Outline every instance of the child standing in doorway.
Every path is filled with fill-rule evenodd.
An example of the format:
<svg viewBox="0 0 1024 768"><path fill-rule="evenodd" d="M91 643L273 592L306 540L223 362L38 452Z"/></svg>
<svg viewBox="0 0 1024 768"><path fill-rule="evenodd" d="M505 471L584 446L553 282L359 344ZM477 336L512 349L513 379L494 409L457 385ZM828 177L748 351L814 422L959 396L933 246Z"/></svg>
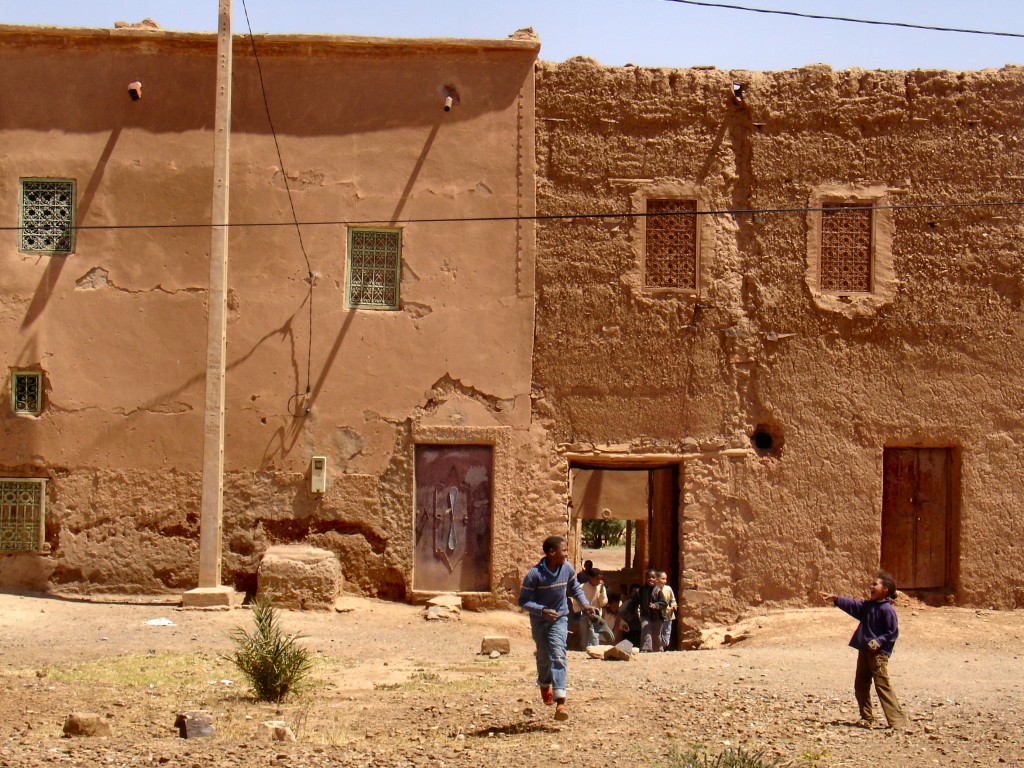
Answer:
<svg viewBox="0 0 1024 768"><path fill-rule="evenodd" d="M658 571L658 577L657 584L661 592L661 597L665 604L662 610L663 623L661 627L661 651L669 650L671 642L672 627L678 605L673 589L667 584L668 578L666 571Z"/></svg>
<svg viewBox="0 0 1024 768"><path fill-rule="evenodd" d="M892 576L882 571L869 587L869 600L861 600L821 592L824 599L860 621L848 645L858 650L855 680L855 694L860 714L859 726L870 727L875 722L870 694L873 683L890 729L906 729L908 722L889 680L887 665L899 633L897 617L892 602L896 594L896 586Z"/></svg>

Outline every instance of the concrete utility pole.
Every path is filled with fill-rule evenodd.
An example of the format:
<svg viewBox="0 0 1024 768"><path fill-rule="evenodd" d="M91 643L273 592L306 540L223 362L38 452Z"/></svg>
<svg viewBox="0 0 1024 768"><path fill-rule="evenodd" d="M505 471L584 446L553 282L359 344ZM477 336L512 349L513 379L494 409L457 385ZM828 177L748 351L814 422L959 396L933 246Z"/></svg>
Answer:
<svg viewBox="0 0 1024 768"><path fill-rule="evenodd" d="M217 61L217 92L215 109L214 180L212 203L211 258L208 303L208 347L207 356L202 495L198 588L183 594L183 605L187 607L234 605L235 590L221 584L224 450L224 427L226 360L229 194L232 67L231 0L219 0L219 15Z"/></svg>

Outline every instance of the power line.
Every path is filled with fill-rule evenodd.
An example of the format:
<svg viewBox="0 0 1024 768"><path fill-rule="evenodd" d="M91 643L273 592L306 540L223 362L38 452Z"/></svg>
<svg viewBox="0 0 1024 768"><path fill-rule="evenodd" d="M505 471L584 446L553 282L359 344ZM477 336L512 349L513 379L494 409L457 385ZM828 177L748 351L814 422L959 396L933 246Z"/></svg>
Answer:
<svg viewBox="0 0 1024 768"><path fill-rule="evenodd" d="M409 218L389 220L381 219L347 220L349 219L270 222L235 222L219 225L208 222L197 223L97 225L73 225L68 228L75 231L165 229L194 229L215 227L238 228L332 226L379 226L386 221L386 225L439 223L443 224L464 223L573 220L578 219L652 218L698 216L730 216L784 214L803 214L836 210L828 207L777 207L773 208L721 209L653 213L626 211L498 216ZM987 208L1024 208L1024 200L1006 201L980 201L936 203L874 205L869 204L844 206L844 210L885 210L900 211ZM35 225L23 226L0 226L0 231L20 231L31 228Z"/></svg>
<svg viewBox="0 0 1024 768"><path fill-rule="evenodd" d="M697 0L665 0L671 2L694 6L751 12L772 15L778 15L817 20L826 20L869 25L894 27L918 30L1007 37L1014 38L1024 38L1024 33L979 30L966 28L945 27L910 23L875 20L807 13L801 12L751 7L724 3L704 2Z"/></svg>
<svg viewBox="0 0 1024 768"><path fill-rule="evenodd" d="M300 249L306 265L309 287L308 295L309 299L309 322L307 360L307 382L306 391L307 399L310 393L313 322L313 291L315 279L303 240L300 224L296 212L295 205L282 155L278 138L272 118L265 86L261 62L258 54L245 0L242 0L243 9L247 24L250 42L257 69L259 82L267 119L273 139L287 195Z"/></svg>

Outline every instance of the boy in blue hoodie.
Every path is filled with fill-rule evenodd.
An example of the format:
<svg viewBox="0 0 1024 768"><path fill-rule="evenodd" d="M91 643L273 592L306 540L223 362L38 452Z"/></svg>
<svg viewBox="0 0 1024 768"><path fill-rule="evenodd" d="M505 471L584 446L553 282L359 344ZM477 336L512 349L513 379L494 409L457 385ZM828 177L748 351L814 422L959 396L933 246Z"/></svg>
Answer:
<svg viewBox="0 0 1024 768"><path fill-rule="evenodd" d="M908 721L901 708L888 676L887 665L898 636L898 621L892 602L896 593L896 586L891 575L882 571L871 585L868 600L861 600L830 594L822 593L822 598L859 620L859 624L848 645L858 650L858 656L855 679L855 694L861 717L857 724L869 728L874 722L870 692L873 682L889 727L893 729L904 729L908 727Z"/></svg>

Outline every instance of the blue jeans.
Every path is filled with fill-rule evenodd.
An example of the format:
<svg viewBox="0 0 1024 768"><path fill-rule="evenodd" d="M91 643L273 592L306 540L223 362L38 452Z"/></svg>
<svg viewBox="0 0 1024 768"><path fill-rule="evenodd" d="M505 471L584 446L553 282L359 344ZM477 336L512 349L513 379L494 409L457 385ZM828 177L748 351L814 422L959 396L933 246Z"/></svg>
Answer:
<svg viewBox="0 0 1024 768"><path fill-rule="evenodd" d="M568 616L563 616L552 622L531 615L531 629L536 648L537 681L540 687L553 687L553 695L555 699L565 699L567 694L566 671L566 651L568 628Z"/></svg>
<svg viewBox="0 0 1024 768"><path fill-rule="evenodd" d="M668 650L671 646L671 639L673 620L671 619L666 619L663 623L661 631L661 650Z"/></svg>

